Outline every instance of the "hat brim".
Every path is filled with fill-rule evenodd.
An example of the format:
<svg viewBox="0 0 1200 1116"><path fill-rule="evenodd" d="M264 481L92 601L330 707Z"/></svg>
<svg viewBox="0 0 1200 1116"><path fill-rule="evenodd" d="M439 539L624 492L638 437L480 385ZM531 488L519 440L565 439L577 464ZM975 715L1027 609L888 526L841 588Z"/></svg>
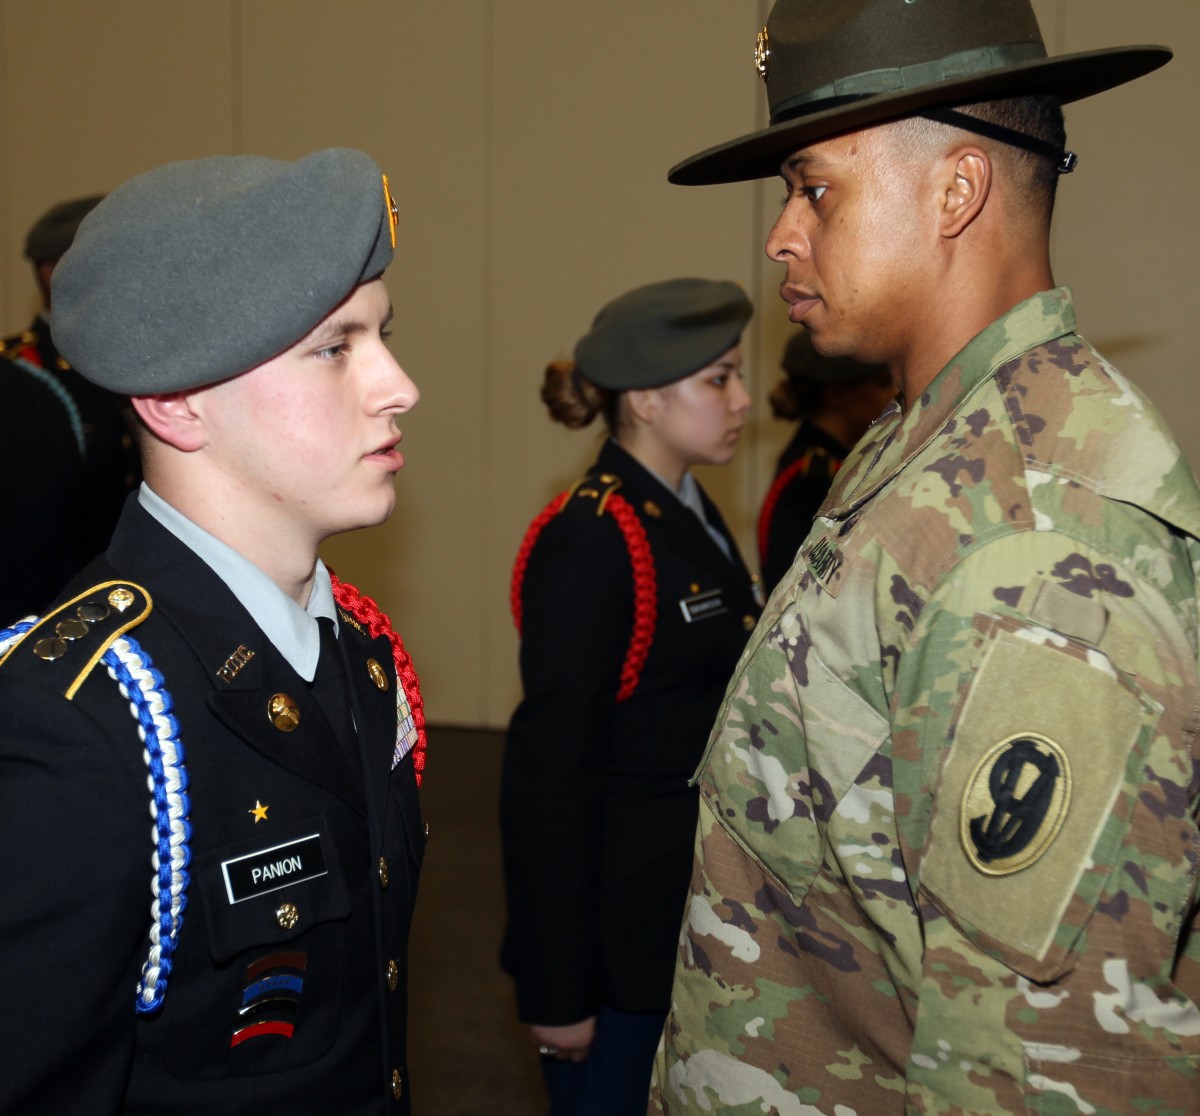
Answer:
<svg viewBox="0 0 1200 1116"><path fill-rule="evenodd" d="M1064 103L1079 100L1136 79L1167 64L1173 52L1165 46L1145 45L1106 49L1020 63L983 74L875 95L783 122L708 149L678 163L668 173L669 182L679 185L707 185L751 180L776 176L785 157L800 147L829 136L910 115L929 106L970 103L1031 94L1054 94Z"/></svg>

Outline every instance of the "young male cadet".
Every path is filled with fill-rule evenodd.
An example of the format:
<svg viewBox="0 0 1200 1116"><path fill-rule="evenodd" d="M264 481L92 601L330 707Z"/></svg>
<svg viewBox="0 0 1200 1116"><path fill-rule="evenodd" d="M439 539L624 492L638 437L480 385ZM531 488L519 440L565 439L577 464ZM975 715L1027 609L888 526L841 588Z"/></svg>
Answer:
<svg viewBox="0 0 1200 1116"><path fill-rule="evenodd" d="M108 551L69 585L45 616L0 638L0 1049L0 1112L17 1113L407 1113L405 950L424 838L417 793L423 719L411 667L379 609L323 567L316 549L330 535L383 522L393 509L399 418L419 396L384 344L391 311L381 275L393 256L396 214L378 166L359 151L327 149L292 164L242 155L162 166L122 185L90 214L54 275L55 339L69 361L95 383L132 397L147 483L127 504Z"/></svg>
<svg viewBox="0 0 1200 1116"><path fill-rule="evenodd" d="M1048 60L1027 0L778 0L758 41L757 60L771 99L771 126L691 158L670 173L686 185L782 174L787 197L766 248L786 269L780 292L821 353L889 365L902 397L851 453L789 573L775 592L733 678L698 775L701 802L693 882L652 1098L652 1111L793 1116L1195 1112L1200 1093L1200 928L1197 912L1197 590L1200 494L1182 455L1146 399L1076 333L1070 291L1054 286L1046 250L1055 176L1076 162L1065 149L1059 104L1143 75L1169 59L1164 47L1116 48Z"/></svg>

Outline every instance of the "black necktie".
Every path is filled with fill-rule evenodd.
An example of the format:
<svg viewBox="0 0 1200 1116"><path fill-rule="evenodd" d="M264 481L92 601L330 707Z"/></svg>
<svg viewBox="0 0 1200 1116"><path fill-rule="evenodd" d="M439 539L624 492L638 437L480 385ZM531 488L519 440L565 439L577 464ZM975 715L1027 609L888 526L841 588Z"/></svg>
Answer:
<svg viewBox="0 0 1200 1116"><path fill-rule="evenodd" d="M320 639L320 653L312 686L314 695L336 733L339 742L357 770L359 766L357 735L355 731L349 698L349 690L333 620L327 617L317 617Z"/></svg>

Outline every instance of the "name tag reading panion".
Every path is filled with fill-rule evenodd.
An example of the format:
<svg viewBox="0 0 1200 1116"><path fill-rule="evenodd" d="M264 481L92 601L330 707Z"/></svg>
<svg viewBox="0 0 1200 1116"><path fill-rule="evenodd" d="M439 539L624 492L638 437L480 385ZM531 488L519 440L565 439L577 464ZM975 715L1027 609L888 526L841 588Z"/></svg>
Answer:
<svg viewBox="0 0 1200 1116"><path fill-rule="evenodd" d="M222 862L221 866L230 903L235 904L304 881L326 875L328 871L319 833Z"/></svg>

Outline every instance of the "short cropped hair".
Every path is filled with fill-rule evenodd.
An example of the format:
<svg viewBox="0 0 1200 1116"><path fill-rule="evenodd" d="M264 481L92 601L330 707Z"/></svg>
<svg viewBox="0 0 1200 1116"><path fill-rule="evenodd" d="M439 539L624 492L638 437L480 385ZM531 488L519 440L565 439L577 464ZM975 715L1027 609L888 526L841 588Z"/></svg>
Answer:
<svg viewBox="0 0 1200 1116"><path fill-rule="evenodd" d="M1063 151L1066 143L1065 125L1060 100L1054 95L1028 95L1017 97L953 106L956 111L1029 136L1057 151ZM1059 174L1056 161L1052 157L1003 142L988 140L988 148L1005 169L1019 201L1032 208L1048 225L1053 211ZM950 126L918 115L901 120L900 133L906 143L924 152L942 139ZM965 135L973 134L956 128Z"/></svg>

